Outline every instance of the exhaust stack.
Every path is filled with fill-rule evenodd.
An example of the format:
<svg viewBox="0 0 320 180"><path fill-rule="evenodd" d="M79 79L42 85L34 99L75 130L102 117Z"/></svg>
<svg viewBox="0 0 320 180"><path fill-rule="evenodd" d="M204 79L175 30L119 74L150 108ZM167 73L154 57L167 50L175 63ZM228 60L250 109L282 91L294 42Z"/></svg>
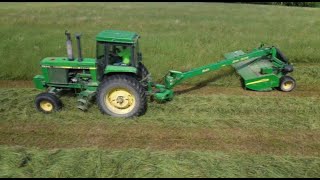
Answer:
<svg viewBox="0 0 320 180"><path fill-rule="evenodd" d="M82 57L82 53L80 39L81 34L76 34L77 43L78 47L78 54L79 58L78 56L78 60L80 63L83 59Z"/></svg>
<svg viewBox="0 0 320 180"><path fill-rule="evenodd" d="M66 45L67 49L68 59L69 61L73 61L74 60L72 48L71 34L70 34L66 29L65 34L67 38Z"/></svg>

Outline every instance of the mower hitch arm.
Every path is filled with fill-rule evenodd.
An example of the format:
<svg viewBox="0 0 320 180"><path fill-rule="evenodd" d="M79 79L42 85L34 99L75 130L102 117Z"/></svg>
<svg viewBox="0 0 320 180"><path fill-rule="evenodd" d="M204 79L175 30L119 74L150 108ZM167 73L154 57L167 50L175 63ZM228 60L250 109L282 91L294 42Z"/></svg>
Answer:
<svg viewBox="0 0 320 180"><path fill-rule="evenodd" d="M273 48L267 48L263 49L256 49L249 53L248 53L231 58L226 59L218 61L218 62L200 67L191 70L186 72L182 72L171 70L165 77L165 86L167 89L171 89L175 86L188 79L204 74L204 73L217 70L225 66L228 66L241 61L248 60L248 59L260 57L272 54Z"/></svg>

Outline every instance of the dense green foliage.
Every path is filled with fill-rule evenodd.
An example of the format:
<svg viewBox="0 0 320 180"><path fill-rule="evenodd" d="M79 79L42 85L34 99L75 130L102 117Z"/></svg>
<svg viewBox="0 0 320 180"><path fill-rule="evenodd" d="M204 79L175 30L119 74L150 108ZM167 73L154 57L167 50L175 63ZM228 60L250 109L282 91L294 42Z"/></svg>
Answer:
<svg viewBox="0 0 320 180"><path fill-rule="evenodd" d="M277 5L293 6L309 7L315 7L317 6L317 2L272 2L272 4Z"/></svg>
<svg viewBox="0 0 320 180"><path fill-rule="evenodd" d="M235 2L238 3L242 3L257 4L273 5L276 5L291 6L307 7L317 7L319 3L317 2Z"/></svg>

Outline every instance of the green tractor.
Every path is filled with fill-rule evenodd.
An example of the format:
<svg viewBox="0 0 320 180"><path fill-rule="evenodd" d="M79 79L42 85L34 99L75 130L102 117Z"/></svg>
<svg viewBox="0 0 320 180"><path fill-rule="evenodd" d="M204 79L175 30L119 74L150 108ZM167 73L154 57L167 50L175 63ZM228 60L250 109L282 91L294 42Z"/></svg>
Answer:
<svg viewBox="0 0 320 180"><path fill-rule="evenodd" d="M96 58L83 58L81 52L80 39L80 35L76 35L78 50L78 58L74 58L71 43L71 33L65 32L67 39L67 49L68 57L50 57L44 58L41 62L42 75L38 75L34 77L34 81L36 88L46 90L47 92L42 93L37 96L35 101L37 109L43 112L48 113L60 110L62 108L62 104L59 98L65 90L73 90L78 96L78 108L82 110L86 110L95 96L96 101L101 112L118 117L123 117L138 116L144 114L147 108L146 83L142 83L147 80L148 71L142 63L142 55L139 49L139 35L135 33L122 31L107 30L100 33L96 36Z"/></svg>
<svg viewBox="0 0 320 180"><path fill-rule="evenodd" d="M96 58L83 58L81 50L80 35L76 35L78 51L78 58L73 57L71 34L66 31L67 43L66 41L68 57L47 57L40 61L42 75L36 75L33 79L36 88L47 91L36 96L35 101L36 107L40 112L48 113L59 111L63 105L59 97L69 90L77 94L78 108L84 111L88 109L91 103L95 100L101 112L116 117L130 117L143 115L147 109L147 95L158 101L163 102L172 100L174 93L173 88L185 80L212 71L217 70L225 66L232 65L243 79L244 88L257 91L269 91L275 89L287 92L291 91L295 88L296 84L295 80L287 74L293 71L293 66L289 63L287 58L276 47L265 47L263 45L246 53L240 50L225 54L226 59L185 72L170 70L164 79L164 84L157 84L153 82L150 74L142 62L142 54L139 48L139 35L133 32L113 30L106 30L99 33L96 37Z"/></svg>

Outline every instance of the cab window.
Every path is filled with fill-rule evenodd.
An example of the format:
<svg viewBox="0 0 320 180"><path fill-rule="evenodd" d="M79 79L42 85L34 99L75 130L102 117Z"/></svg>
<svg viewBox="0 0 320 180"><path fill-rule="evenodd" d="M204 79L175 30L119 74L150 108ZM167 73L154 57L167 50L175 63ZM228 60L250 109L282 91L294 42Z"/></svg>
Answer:
<svg viewBox="0 0 320 180"><path fill-rule="evenodd" d="M132 61L132 47L131 45L117 44L108 44L107 48L108 58L109 56L108 63L110 65L117 65L130 66Z"/></svg>

